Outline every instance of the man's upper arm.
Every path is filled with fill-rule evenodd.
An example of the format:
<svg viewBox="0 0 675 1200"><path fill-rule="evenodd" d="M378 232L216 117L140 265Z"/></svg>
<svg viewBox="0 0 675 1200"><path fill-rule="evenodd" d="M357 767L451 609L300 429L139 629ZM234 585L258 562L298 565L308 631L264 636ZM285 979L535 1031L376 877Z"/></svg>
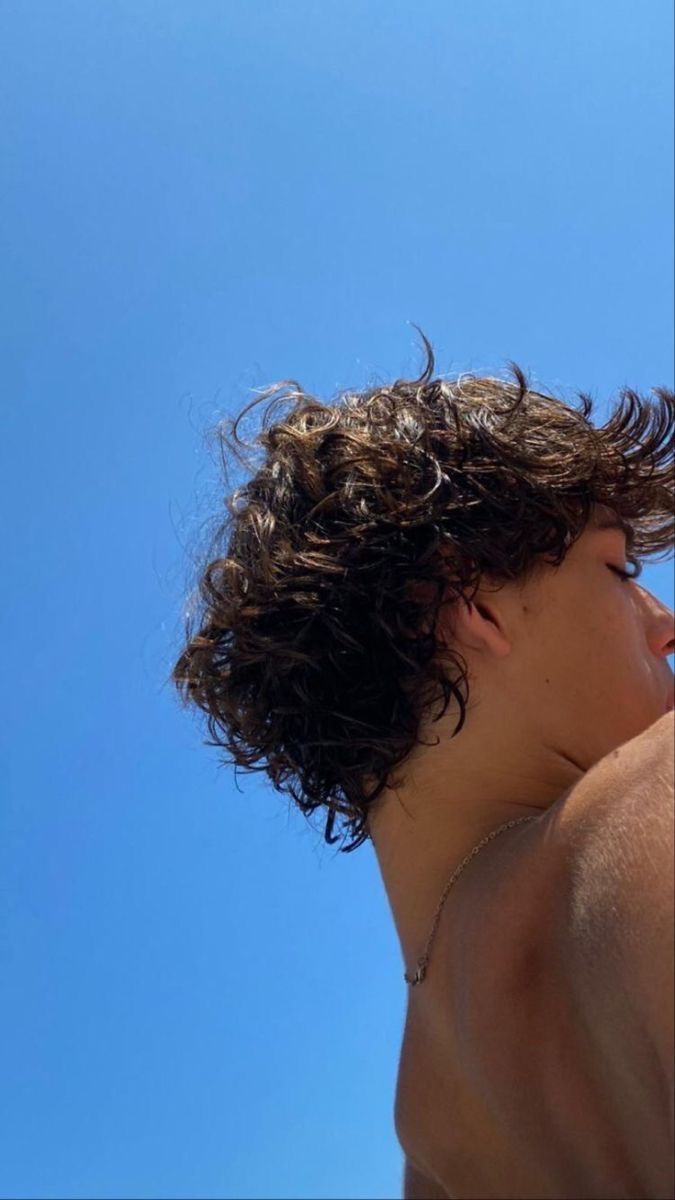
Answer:
<svg viewBox="0 0 675 1200"><path fill-rule="evenodd" d="M571 950L570 968L581 971L590 982L585 994L589 1010L583 1014L591 1030L606 1039L616 1034L618 1054L626 1051L617 998L625 997L626 1021L636 1021L636 1032L651 1042L667 1084L672 1113L673 1102L675 1001L674 992L675 961L674 940L675 911L674 850L675 810L675 719L672 712L600 764L580 808L572 857L572 879L566 906L566 951ZM620 1017L608 1031L608 1014Z"/></svg>

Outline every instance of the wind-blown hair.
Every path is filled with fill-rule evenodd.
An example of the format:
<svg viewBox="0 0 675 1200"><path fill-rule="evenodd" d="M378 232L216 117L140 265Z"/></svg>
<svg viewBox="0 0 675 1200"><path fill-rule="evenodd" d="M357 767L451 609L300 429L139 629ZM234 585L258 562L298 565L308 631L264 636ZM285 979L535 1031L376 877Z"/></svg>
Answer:
<svg viewBox="0 0 675 1200"><path fill-rule="evenodd" d="M634 561L673 549L673 437L675 393L664 387L653 388L654 401L626 387L604 426L591 425L594 400L580 391L581 407L529 388L528 379L516 362L507 363L515 382L464 373L454 379L433 379L434 353L421 329L428 358L422 376L358 392L344 391L328 404L304 392L294 379L271 385L237 415L215 426L220 447L240 460L238 423L254 404L269 401L255 443L264 454L249 480L224 499L228 514L214 536L195 593L200 611L186 616L186 641L170 677L184 700L208 714L209 744L229 752L223 764L266 773L277 791L287 793L308 818L318 807L327 810L324 837L332 845L337 816L352 839L340 849L353 851L369 837L368 812L385 788L400 785L392 773L418 744L422 720L441 699L440 719L454 695L461 711L453 736L464 726L468 696L467 664L458 651L435 641L439 608L473 596L484 583L524 585L546 561L558 566L588 523L595 503L609 506L629 523L633 536L628 547Z"/></svg>

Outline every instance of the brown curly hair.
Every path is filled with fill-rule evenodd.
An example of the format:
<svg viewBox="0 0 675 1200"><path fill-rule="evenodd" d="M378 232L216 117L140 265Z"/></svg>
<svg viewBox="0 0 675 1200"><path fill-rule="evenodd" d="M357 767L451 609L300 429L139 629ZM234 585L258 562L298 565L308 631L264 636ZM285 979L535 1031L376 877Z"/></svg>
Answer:
<svg viewBox="0 0 675 1200"><path fill-rule="evenodd" d="M473 597L484 576L498 586L513 580L521 586L547 561L557 566L584 529L597 502L612 508L629 523L632 560L672 549L674 527L672 446L675 392L653 387L654 401L624 387L607 423L596 429L590 422L594 400L580 391L581 408L531 388L519 365L507 363L516 383L474 374L432 379L435 354L421 329L428 359L421 377L356 392L344 391L328 404L304 392L294 379L272 385L238 414L215 427L220 448L240 457L239 421L256 404L269 400L255 443L265 452L252 477L223 501L229 514L216 533L196 588L199 616L186 615L186 643L170 675L186 705L191 702L208 715L209 744L229 751L224 764L266 773L277 791L288 793L307 817L321 806L327 810L324 840L335 844L334 823L338 814L352 838L341 850L351 852L369 838L368 811L385 788L400 783L390 775L418 743L423 715L442 697L438 721L455 695L461 712L453 737L463 728L468 697L466 663L459 653L437 643L434 634L440 606ZM290 410L279 415L276 405L291 400Z"/></svg>

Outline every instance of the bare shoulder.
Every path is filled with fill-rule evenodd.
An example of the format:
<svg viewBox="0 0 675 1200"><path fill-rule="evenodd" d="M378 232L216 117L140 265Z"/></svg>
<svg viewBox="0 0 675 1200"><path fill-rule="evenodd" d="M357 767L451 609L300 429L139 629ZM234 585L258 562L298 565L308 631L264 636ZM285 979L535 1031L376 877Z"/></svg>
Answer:
<svg viewBox="0 0 675 1200"><path fill-rule="evenodd" d="M606 810L619 804L630 805L640 796L672 809L674 760L675 756L675 713L669 711L637 736L616 748L589 770L570 793L567 804L567 815L574 818L575 828L584 829L588 820L592 824L594 818L604 817Z"/></svg>
<svg viewBox="0 0 675 1200"><path fill-rule="evenodd" d="M617 760L625 761L629 758L635 757L639 758L661 750L670 751L671 759L673 752L673 736L675 729L675 712L670 711L654 722L638 735L609 754L601 763L609 764Z"/></svg>
<svg viewBox="0 0 675 1200"><path fill-rule="evenodd" d="M569 797L567 820L563 822L563 838L568 858L558 915L556 942L574 984L584 1021L594 1041L610 1059L649 1046L667 1089L671 1109L673 1100L675 869L675 717L670 712L634 739L613 751L585 776Z"/></svg>
<svg viewBox="0 0 675 1200"><path fill-rule="evenodd" d="M672 848L675 804L675 714L668 713L635 738L619 747L599 762L573 789L562 812L563 841L569 843L571 871L568 880L573 902L591 904L595 915L609 917L616 902L622 897L634 908L640 897L649 896L650 908L659 894L672 896L671 884L673 872Z"/></svg>
<svg viewBox="0 0 675 1200"><path fill-rule="evenodd" d="M573 918L573 928L577 928L574 916L606 920L611 918L619 901L622 911L628 899L633 910L647 894L650 907L659 891L666 897L673 872L672 848L675 800L675 714L668 713L635 738L614 750L597 764L576 784L555 816L555 827L568 863L565 879L565 915ZM609 931L603 926L603 937Z"/></svg>
<svg viewBox="0 0 675 1200"><path fill-rule="evenodd" d="M562 839L569 856L564 902L571 929L593 954L603 945L617 949L617 939L630 934L635 920L673 913L673 844L675 824L675 715L669 712L637 737L617 748L585 775L569 796L562 817Z"/></svg>
<svg viewBox="0 0 675 1200"><path fill-rule="evenodd" d="M644 865L643 856L662 855L666 851L669 832L672 828L675 796L675 715L671 712L660 718L639 735L615 749L586 773L551 811L550 833L569 868L566 874L567 883L578 899L580 891L588 898L598 898L598 888L593 882L594 877L606 888L608 874L616 876L617 885L624 877L624 869L641 870Z"/></svg>

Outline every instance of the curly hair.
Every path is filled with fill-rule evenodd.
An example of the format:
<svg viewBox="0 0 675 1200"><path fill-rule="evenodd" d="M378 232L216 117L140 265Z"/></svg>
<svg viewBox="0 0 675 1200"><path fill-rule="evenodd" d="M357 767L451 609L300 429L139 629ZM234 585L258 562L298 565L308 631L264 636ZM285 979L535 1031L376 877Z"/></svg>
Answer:
<svg viewBox="0 0 675 1200"><path fill-rule="evenodd" d="M468 695L467 664L459 653L434 638L440 606L473 597L483 579L522 586L548 561L558 566L589 521L595 503L611 506L629 525L632 561L673 549L673 437L675 393L664 387L652 388L653 401L626 387L605 425L592 426L593 399L580 391L581 408L529 387L528 378L513 360L506 365L515 382L464 373L453 379L433 378L433 347L420 329L428 359L420 377L356 392L342 391L328 404L303 391L294 379L274 384L215 430L221 451L251 448L237 434L241 418L257 403L269 401L255 443L264 453L251 478L223 501L229 514L216 532L194 593L199 615L186 612L186 642L170 676L183 699L208 715L209 744L228 751L224 764L266 773L277 791L289 794L307 818L318 808L327 809L324 841L335 844L334 822L341 817L344 853L369 839L368 813L385 788L400 786L391 773L419 744L422 719L441 700L440 720L454 695L461 711L453 738L464 725ZM290 401L290 410L280 414L276 405Z"/></svg>

